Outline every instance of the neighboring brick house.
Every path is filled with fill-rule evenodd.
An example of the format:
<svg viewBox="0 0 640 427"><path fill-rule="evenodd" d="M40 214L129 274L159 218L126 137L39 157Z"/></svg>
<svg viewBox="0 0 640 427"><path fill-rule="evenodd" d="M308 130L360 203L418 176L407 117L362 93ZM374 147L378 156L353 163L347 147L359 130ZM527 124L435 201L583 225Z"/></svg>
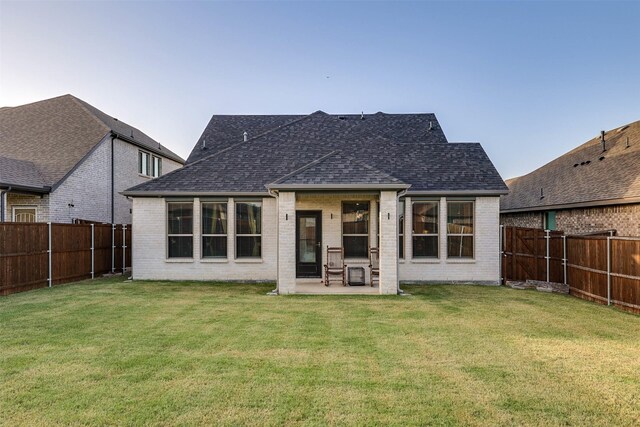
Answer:
<svg viewBox="0 0 640 427"><path fill-rule="evenodd" d="M476 143L449 143L433 114L385 114L333 116L320 111L304 116L214 116L194 148L184 168L123 192L133 198L133 279L277 281L278 294L313 292L322 289L328 246L342 248L348 268L363 267L369 284L369 249L379 249L379 284L367 290L382 294L397 294L400 282L474 282L499 283L499 196L508 189L481 146ZM327 290L337 292L350 289L335 284Z"/></svg>
<svg viewBox="0 0 640 427"><path fill-rule="evenodd" d="M70 94L16 107L0 108L0 221L69 223L76 219L112 223L130 223L132 202L119 193L132 186L182 167L184 160L139 130L115 118L111 117Z"/></svg>
<svg viewBox="0 0 640 427"><path fill-rule="evenodd" d="M505 181L511 192L501 197L501 223L505 225L562 230L571 234L591 233L612 230L622 236L640 236L640 121L605 132L529 174Z"/></svg>

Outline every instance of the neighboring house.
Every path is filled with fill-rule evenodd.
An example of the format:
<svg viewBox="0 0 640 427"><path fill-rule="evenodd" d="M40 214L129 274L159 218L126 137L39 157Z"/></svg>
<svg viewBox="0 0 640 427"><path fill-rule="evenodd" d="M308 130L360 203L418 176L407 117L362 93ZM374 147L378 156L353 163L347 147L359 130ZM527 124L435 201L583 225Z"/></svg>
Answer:
<svg viewBox="0 0 640 427"><path fill-rule="evenodd" d="M527 175L507 180L510 193L501 197L501 223L505 225L562 230L571 234L588 233L612 230L623 236L640 236L640 121L605 132Z"/></svg>
<svg viewBox="0 0 640 427"><path fill-rule="evenodd" d="M433 114L386 114L333 116L320 111L304 116L214 116L194 148L185 167L157 179L129 189L123 193L133 197L133 278L138 279L207 280L248 280L277 281L277 291L282 294L296 293L300 286L321 285L328 246L343 248L348 267L364 267L368 281L369 249L378 247L380 255L379 284L375 290L382 294L397 294L399 282L499 282L499 196L508 189L481 146L476 143L449 143ZM329 290L342 288L334 283Z"/></svg>
<svg viewBox="0 0 640 427"><path fill-rule="evenodd" d="M112 223L129 223L131 219L131 201L118 193L125 189L181 167L184 160L139 130L104 113L70 94L17 107L0 108L0 221L69 223L76 219Z"/></svg>

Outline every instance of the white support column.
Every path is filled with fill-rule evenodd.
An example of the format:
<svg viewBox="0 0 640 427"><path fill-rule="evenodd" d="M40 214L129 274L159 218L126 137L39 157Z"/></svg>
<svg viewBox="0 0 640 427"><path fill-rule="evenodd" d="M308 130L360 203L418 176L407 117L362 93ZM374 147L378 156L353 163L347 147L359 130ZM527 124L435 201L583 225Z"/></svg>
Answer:
<svg viewBox="0 0 640 427"><path fill-rule="evenodd" d="M379 207L380 211L380 281L379 290L380 294L397 294L398 290L398 232L397 209L397 195L396 191L381 191Z"/></svg>
<svg viewBox="0 0 640 427"><path fill-rule="evenodd" d="M378 247L378 241L377 237L378 225L379 217L378 204L376 200L372 199L370 203L370 224L369 243L369 247L373 248Z"/></svg>
<svg viewBox="0 0 640 427"><path fill-rule="evenodd" d="M413 240L412 234L413 228L413 210L412 201L411 197L405 197L405 204L404 239L404 258L406 262L410 262L412 258Z"/></svg>
<svg viewBox="0 0 640 427"><path fill-rule="evenodd" d="M277 288L279 294L290 294L295 292L296 278L296 267L295 263L296 257L296 235L296 205L295 192L280 192L278 198L278 267Z"/></svg>
<svg viewBox="0 0 640 427"><path fill-rule="evenodd" d="M193 237L193 260L200 260L201 256L201 206L200 199L196 197L193 201L193 231L192 229Z"/></svg>
<svg viewBox="0 0 640 427"><path fill-rule="evenodd" d="M227 259L235 262L236 254L236 236L235 232L236 220L236 211L235 202L233 198L229 198L227 208Z"/></svg>

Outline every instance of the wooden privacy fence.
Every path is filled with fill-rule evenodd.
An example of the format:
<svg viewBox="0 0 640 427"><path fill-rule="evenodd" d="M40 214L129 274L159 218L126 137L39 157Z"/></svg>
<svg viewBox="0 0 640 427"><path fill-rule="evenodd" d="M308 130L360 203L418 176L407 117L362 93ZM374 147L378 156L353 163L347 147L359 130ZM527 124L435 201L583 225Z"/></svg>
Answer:
<svg viewBox="0 0 640 427"><path fill-rule="evenodd" d="M577 297L609 305L615 305L625 310L640 313L640 237L619 237L611 235L566 235L560 231L501 226L501 260L502 282L534 280L568 284L570 294Z"/></svg>
<svg viewBox="0 0 640 427"><path fill-rule="evenodd" d="M124 272L131 263L131 227L127 225L97 224L16 223L0 223L0 295L3 295L90 278L107 273Z"/></svg>

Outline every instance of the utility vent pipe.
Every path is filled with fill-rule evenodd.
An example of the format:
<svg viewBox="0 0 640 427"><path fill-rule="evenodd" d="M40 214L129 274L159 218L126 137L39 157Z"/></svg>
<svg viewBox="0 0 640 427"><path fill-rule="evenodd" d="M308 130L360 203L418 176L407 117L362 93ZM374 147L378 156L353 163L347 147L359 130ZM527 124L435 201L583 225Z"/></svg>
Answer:
<svg viewBox="0 0 640 427"><path fill-rule="evenodd" d="M429 131L432 131L434 128L433 122L431 120L429 123Z"/></svg>
<svg viewBox="0 0 640 427"><path fill-rule="evenodd" d="M244 142L247 142L248 138L248 133L245 131L243 134L243 138Z"/></svg>
<svg viewBox="0 0 640 427"><path fill-rule="evenodd" d="M601 138L602 152L606 151L606 147L605 132L603 129L601 132Z"/></svg>
<svg viewBox="0 0 640 427"><path fill-rule="evenodd" d="M206 138L203 138L203 140L201 146L202 149L206 149L207 148L206 145Z"/></svg>

